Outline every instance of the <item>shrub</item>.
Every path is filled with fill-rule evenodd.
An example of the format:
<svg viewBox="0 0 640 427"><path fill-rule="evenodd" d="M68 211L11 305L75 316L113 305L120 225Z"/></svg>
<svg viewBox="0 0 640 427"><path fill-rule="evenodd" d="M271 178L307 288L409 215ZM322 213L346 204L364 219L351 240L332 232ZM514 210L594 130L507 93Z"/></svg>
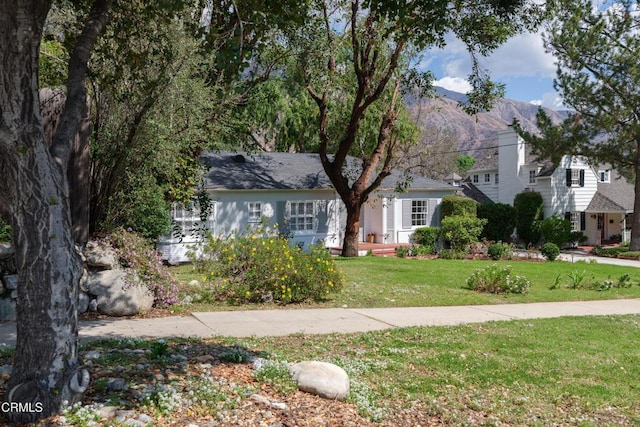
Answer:
<svg viewBox="0 0 640 427"><path fill-rule="evenodd" d="M539 222L540 229L545 241L556 244L559 247L561 247L571 240L572 226L571 221L556 216L552 216Z"/></svg>
<svg viewBox="0 0 640 427"><path fill-rule="evenodd" d="M466 252L462 251L458 251L450 249L441 249L438 253L438 257L442 259L463 259L466 254Z"/></svg>
<svg viewBox="0 0 640 427"><path fill-rule="evenodd" d="M511 258L511 246L508 244L499 242L489 245L487 251L487 255L491 258L495 260L506 259Z"/></svg>
<svg viewBox="0 0 640 427"><path fill-rule="evenodd" d="M107 230L118 227L130 228L148 239L155 239L159 236L169 232L171 228L171 217L169 205L165 200L163 188L158 185L153 177L128 175L127 178L129 187L112 195L109 201L110 205L106 220L100 225Z"/></svg>
<svg viewBox="0 0 640 427"><path fill-rule="evenodd" d="M205 276L205 281L215 287L215 291L219 298L239 302L254 302L275 301L285 303L301 302L308 300L320 301L330 293L339 291L344 283L344 278L336 268L335 263L328 250L321 244L313 245L306 251L297 246L290 246L287 238L271 236L273 230L257 229L228 235L220 238L209 236L203 247L201 257L196 260L196 265Z"/></svg>
<svg viewBox="0 0 640 427"><path fill-rule="evenodd" d="M628 252L628 247L622 246L604 248L600 246L595 246L592 251L595 255L605 257L611 257L615 258L621 253Z"/></svg>
<svg viewBox="0 0 640 427"><path fill-rule="evenodd" d="M469 216L476 217L477 213L477 202L468 197L464 196L451 195L443 197L441 204L441 217L443 218L451 216Z"/></svg>
<svg viewBox="0 0 640 427"><path fill-rule="evenodd" d="M415 229L411 236L411 240L419 245L428 246L435 248L437 245L441 232L440 228L436 227L421 227L416 229Z"/></svg>
<svg viewBox="0 0 640 427"><path fill-rule="evenodd" d="M404 258L408 256L409 256L410 248L406 246L399 246L395 248L395 253L398 258Z"/></svg>
<svg viewBox="0 0 640 427"><path fill-rule="evenodd" d="M12 239L12 229L10 225L5 223L3 219L0 216L0 243L5 242L10 242Z"/></svg>
<svg viewBox="0 0 640 427"><path fill-rule="evenodd" d="M143 237L129 230L118 228L109 235L106 240L114 249L121 265L134 270L139 278L154 294L154 306L168 306L174 304L178 301L178 281L163 264L162 260L157 252Z"/></svg>
<svg viewBox="0 0 640 427"><path fill-rule="evenodd" d="M523 192L516 195L514 199L514 205L516 216L516 226L518 235L524 244L536 244L540 239L540 232L537 226L538 221L542 218L543 206L543 200L541 194L537 192Z"/></svg>
<svg viewBox="0 0 640 427"><path fill-rule="evenodd" d="M559 256L560 252L559 247L554 243L548 242L550 243L545 243L540 250L541 254L549 261L554 261Z"/></svg>
<svg viewBox="0 0 640 427"><path fill-rule="evenodd" d="M502 203L478 204L477 211L478 218L486 219L487 223L484 227L481 236L491 241L509 241L516 226L516 219L515 208L510 205Z"/></svg>
<svg viewBox="0 0 640 427"><path fill-rule="evenodd" d="M617 256L618 258L627 259L640 259L640 251L627 251L625 252L619 252Z"/></svg>
<svg viewBox="0 0 640 427"><path fill-rule="evenodd" d="M570 234L569 242L571 242L573 246L581 245L585 243L588 239L586 235L581 231L572 231Z"/></svg>
<svg viewBox="0 0 640 427"><path fill-rule="evenodd" d="M499 267L496 263L486 268L477 270L466 280L466 288L480 292L495 293L526 293L530 287L530 282L524 277L511 275L511 266Z"/></svg>
<svg viewBox="0 0 640 427"><path fill-rule="evenodd" d="M470 243L477 242L484 226L486 224L486 220L470 216L453 215L442 219L442 236L450 245L451 249L458 251L465 251Z"/></svg>

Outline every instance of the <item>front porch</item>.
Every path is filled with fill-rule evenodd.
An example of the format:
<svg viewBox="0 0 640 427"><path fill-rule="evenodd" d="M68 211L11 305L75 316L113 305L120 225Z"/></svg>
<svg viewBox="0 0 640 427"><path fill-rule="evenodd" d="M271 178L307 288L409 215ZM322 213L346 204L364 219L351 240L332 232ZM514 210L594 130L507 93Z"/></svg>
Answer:
<svg viewBox="0 0 640 427"><path fill-rule="evenodd" d="M408 243L378 243L360 242L358 247L360 256L366 256L371 250L371 254L375 256L395 256L395 248L402 246L412 246ZM342 251L342 247L331 247L331 255L340 255Z"/></svg>

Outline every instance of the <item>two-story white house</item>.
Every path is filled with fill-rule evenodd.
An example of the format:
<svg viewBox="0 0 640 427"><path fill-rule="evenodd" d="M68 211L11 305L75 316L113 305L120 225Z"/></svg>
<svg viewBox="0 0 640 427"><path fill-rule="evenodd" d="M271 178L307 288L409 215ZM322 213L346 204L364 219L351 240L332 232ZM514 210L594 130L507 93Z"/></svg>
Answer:
<svg viewBox="0 0 640 427"><path fill-rule="evenodd" d="M584 157L564 155L558 165L536 160L529 152L523 139L519 137L511 127L498 133L497 152L493 151L478 162L478 166L469 172L465 183L469 194L481 203L488 199L497 203L513 204L514 199L517 194L524 191L536 191L542 195L544 206L544 217L559 216L571 220L574 231L583 231L589 244L602 244L602 242L619 240L626 241L630 239L631 218L635 195L633 186L610 167L590 164ZM486 197L479 201L478 193Z"/></svg>
<svg viewBox="0 0 640 427"><path fill-rule="evenodd" d="M264 153L248 154L206 152L200 159L209 167L202 184L210 201L210 208L203 221L198 208L173 205L174 233L160 238L157 247L165 259L171 262L188 261L187 251L202 236L198 231L204 228L216 237L238 232L263 224L272 228L277 225L279 233L289 236L292 243L306 246L319 242L328 247L338 247L342 244L346 222L346 208L324 171L318 154L306 153ZM360 224L360 241L367 241L369 236L377 243L408 243L413 230L421 226L440 226L440 203L444 196L454 194L457 189L445 183L415 175L409 178L410 185L405 192L397 192L396 187L404 182L405 176L397 170L383 180L382 184L362 208ZM359 161L350 158L350 171L357 172Z"/></svg>

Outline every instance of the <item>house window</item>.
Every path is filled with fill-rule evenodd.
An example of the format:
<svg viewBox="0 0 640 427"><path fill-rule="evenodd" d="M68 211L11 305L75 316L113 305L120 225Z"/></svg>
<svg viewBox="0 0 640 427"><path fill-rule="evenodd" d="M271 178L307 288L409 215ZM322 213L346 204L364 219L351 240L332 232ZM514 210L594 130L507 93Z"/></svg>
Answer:
<svg viewBox="0 0 640 427"><path fill-rule="evenodd" d="M177 235L181 238L187 238L196 236L204 231L213 229L213 221L214 215L213 210L203 224L200 209L193 204L184 205L180 203L175 203L172 207L172 218L174 223L173 232L174 237ZM211 209L215 208L214 204Z"/></svg>
<svg viewBox="0 0 640 427"><path fill-rule="evenodd" d="M584 180L585 178L584 169L575 169L569 168L571 169L566 169L566 184L568 187L577 186L584 187Z"/></svg>
<svg viewBox="0 0 640 427"><path fill-rule="evenodd" d="M496 185L499 184L499 174L496 173L495 176L495 181L494 181Z"/></svg>
<svg viewBox="0 0 640 427"><path fill-rule="evenodd" d="M428 200L412 200L411 209L411 226L428 226Z"/></svg>
<svg viewBox="0 0 640 427"><path fill-rule="evenodd" d="M599 172L598 170L599 180L599 181L605 183L609 183L610 181L610 172L607 170L600 170Z"/></svg>
<svg viewBox="0 0 640 427"><path fill-rule="evenodd" d="M304 201L306 202L290 202L289 222L290 230L293 231L314 231L315 209L315 202Z"/></svg>
<svg viewBox="0 0 640 427"><path fill-rule="evenodd" d="M536 171L534 170L530 170L529 173L529 184L535 184L536 182Z"/></svg>
<svg viewBox="0 0 640 427"><path fill-rule="evenodd" d="M260 202L249 202L248 205L248 222L251 223L257 223L261 222L262 218L262 203Z"/></svg>
<svg viewBox="0 0 640 427"><path fill-rule="evenodd" d="M571 221L571 227L572 231L584 231L586 227L586 217L585 212L574 211L570 212L565 212L565 219Z"/></svg>
<svg viewBox="0 0 640 427"><path fill-rule="evenodd" d="M474 176L473 174L473 183L478 183L479 181L479 175L475 174Z"/></svg>
<svg viewBox="0 0 640 427"><path fill-rule="evenodd" d="M485 173L487 174L484 174L484 182L486 183L490 183L491 179L491 175L489 173Z"/></svg>

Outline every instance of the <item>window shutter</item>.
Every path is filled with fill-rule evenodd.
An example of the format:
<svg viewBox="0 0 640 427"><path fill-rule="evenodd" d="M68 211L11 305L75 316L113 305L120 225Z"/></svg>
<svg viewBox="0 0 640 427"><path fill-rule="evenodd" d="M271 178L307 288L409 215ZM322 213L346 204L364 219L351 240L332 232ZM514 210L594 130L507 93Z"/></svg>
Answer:
<svg viewBox="0 0 640 427"><path fill-rule="evenodd" d="M580 212L580 231L582 231L586 230L586 212L582 211L584 212Z"/></svg>
<svg viewBox="0 0 640 427"><path fill-rule="evenodd" d="M278 225L278 229L281 235L286 235L288 232L287 221L289 214L288 212L289 208L289 202L285 201L277 201L276 204L276 220Z"/></svg>
<svg viewBox="0 0 640 427"><path fill-rule="evenodd" d="M412 201L407 199L403 199L402 202L402 228L405 229L410 229L412 226L411 212L412 206Z"/></svg>
<svg viewBox="0 0 640 427"><path fill-rule="evenodd" d="M584 169L580 169L579 174L579 183L580 187L584 187L585 183L585 173Z"/></svg>
<svg viewBox="0 0 640 427"><path fill-rule="evenodd" d="M571 212L565 212L564 219L565 217L565 220L571 221Z"/></svg>
<svg viewBox="0 0 640 427"><path fill-rule="evenodd" d="M327 211L328 211L328 201L316 201L316 233L326 235L328 232L329 227L328 226L328 220L329 216Z"/></svg>
<svg viewBox="0 0 640 427"><path fill-rule="evenodd" d="M572 172L570 168L566 169L566 185L567 187L571 187L572 176Z"/></svg>
<svg viewBox="0 0 640 427"><path fill-rule="evenodd" d="M427 222L429 226L435 227L439 226L439 206L438 199L428 199L428 214L429 216Z"/></svg>

